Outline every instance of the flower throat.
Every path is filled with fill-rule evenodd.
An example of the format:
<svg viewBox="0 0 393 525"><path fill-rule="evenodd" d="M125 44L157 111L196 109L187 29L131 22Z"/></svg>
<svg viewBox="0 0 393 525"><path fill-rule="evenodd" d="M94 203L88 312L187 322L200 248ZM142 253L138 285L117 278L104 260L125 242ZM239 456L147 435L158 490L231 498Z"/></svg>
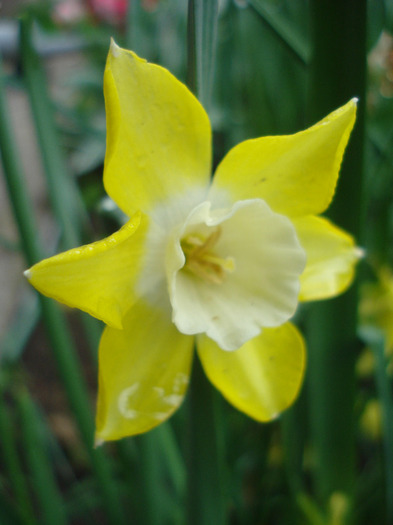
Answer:
<svg viewBox="0 0 393 525"><path fill-rule="evenodd" d="M217 255L213 250L221 234L221 228L218 227L213 230L211 234L207 236L196 232L191 233L181 240L181 247L186 259L184 269L209 283L220 284L224 281L227 273L232 273L235 268L235 263L232 257L228 257L224 258Z"/></svg>

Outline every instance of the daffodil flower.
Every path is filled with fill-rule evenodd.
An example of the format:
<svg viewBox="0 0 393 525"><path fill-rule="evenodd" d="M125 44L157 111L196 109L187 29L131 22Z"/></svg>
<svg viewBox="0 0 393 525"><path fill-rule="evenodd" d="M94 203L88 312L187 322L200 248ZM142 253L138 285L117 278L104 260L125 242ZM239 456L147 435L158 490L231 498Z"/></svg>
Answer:
<svg viewBox="0 0 393 525"><path fill-rule="evenodd" d="M206 112L191 92L165 69L144 60L112 43L106 66L104 82L107 118L107 147L103 180L108 194L130 219L120 230L104 240L51 257L33 266L25 275L39 291L70 306L79 308L106 322L99 349L99 389L95 437L102 442L147 431L168 418L181 404L187 388L194 347L209 379L235 407L259 421L271 420L291 404L297 395L304 373L305 351L302 336L290 321L300 302L331 297L343 291L350 284L359 253L351 236L318 215L328 207L333 195L344 150L355 120L356 100L352 100L309 129L293 135L258 138L240 143L225 156L211 181L211 129Z"/></svg>

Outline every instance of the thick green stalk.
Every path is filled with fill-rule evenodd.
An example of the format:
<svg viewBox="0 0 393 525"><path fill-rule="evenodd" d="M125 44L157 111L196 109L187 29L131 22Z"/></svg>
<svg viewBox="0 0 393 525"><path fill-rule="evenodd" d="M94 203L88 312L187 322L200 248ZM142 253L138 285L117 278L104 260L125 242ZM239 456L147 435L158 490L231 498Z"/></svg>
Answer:
<svg viewBox="0 0 393 525"><path fill-rule="evenodd" d="M316 463L315 474L316 489L321 501L327 504L333 492L340 492L350 498L355 480L354 433L354 388L355 378L354 369L358 346L356 335L357 288L354 284L350 290L337 299L315 304L311 310L308 321L309 362L308 378L311 428ZM360 97L357 122L346 153L333 205L327 213L337 224L352 233L359 239L360 233L362 202L362 180L366 55L366 0L312 0L310 4L314 46L310 71L309 122L314 122L353 97Z"/></svg>
<svg viewBox="0 0 393 525"><path fill-rule="evenodd" d="M163 511L165 504L165 490L162 473L162 456L159 447L160 436L156 434L159 429L156 429L148 433L137 437L137 442L140 459L140 468L138 477L140 481L140 497L141 507L143 511L143 523L147 525L160 525L163 520Z"/></svg>
<svg viewBox="0 0 393 525"><path fill-rule="evenodd" d="M303 469L303 458L307 432L306 398L304 387L301 393L295 404L288 410L282 414L280 421L284 458L284 464L289 485L293 496L297 498L304 488Z"/></svg>
<svg viewBox="0 0 393 525"><path fill-rule="evenodd" d="M204 107L208 110L212 91L217 28L218 10L218 0L189 0L188 5L188 59L187 82L188 86L196 95Z"/></svg>
<svg viewBox="0 0 393 525"><path fill-rule="evenodd" d="M206 378L198 358L194 360L189 396L188 466L187 525L213 524L218 525L225 523L225 508L223 498L217 435L217 424L214 406L214 393L211 385ZM207 108L209 104L212 88L218 8L217 0L188 0L188 70L187 79L189 88L194 92L202 104Z"/></svg>
<svg viewBox="0 0 393 525"><path fill-rule="evenodd" d="M205 375L198 357L194 359L189 396L189 433L188 440L189 446L188 451L188 506L187 525L222 525L226 523L226 516L223 495L223 483L218 446L218 431L214 397L216 393Z"/></svg>
<svg viewBox="0 0 393 525"><path fill-rule="evenodd" d="M124 520L118 500L118 496L112 482L109 466L106 459L101 451L92 449L94 427L90 403L73 342L63 315L58 306L52 301L40 295L40 299L42 315L48 335L63 383L83 441L90 458L102 496L103 505L108 514L115 523L123 524ZM13 211L18 227L24 254L27 262L30 266L44 257L38 241L36 224L33 212L33 207L28 195L19 159L13 138L13 134L6 107L2 70L0 61L0 149L5 178Z"/></svg>

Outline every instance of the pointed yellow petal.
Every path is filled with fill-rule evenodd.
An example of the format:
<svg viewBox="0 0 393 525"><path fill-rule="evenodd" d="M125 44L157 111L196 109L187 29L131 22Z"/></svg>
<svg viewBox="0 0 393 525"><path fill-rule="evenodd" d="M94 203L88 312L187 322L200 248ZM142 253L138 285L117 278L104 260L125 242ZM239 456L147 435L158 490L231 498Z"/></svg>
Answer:
<svg viewBox="0 0 393 525"><path fill-rule="evenodd" d="M98 442L117 439L147 431L164 421L178 408L184 397L188 385L193 349L193 338L179 333L171 321L169 312L151 308L140 300L125 317L123 331L106 327L101 340L99 354L99 392L97 405L96 438Z"/></svg>
<svg viewBox="0 0 393 525"><path fill-rule="evenodd" d="M223 351L211 340L205 336L198 337L198 353L208 378L236 408L259 421L267 421L275 418L294 401L298 393L302 382L305 365L305 347L303 339L298 330L289 322L277 328L264 329L261 334L244 345L239 349L231 352Z"/></svg>
<svg viewBox="0 0 393 525"><path fill-rule="evenodd" d="M140 270L143 248L147 227L147 217L138 213L117 232L103 240L62 253L38 263L24 273L30 282L38 291L71 307L75 307L85 311L109 325L122 328L122 318L135 300L135 295L133 289Z"/></svg>
<svg viewBox="0 0 393 525"><path fill-rule="evenodd" d="M325 299L333 297L343 292L351 283L354 277L354 269L363 252L356 246L353 237L324 218L309 216L293 221L300 243L306 251L307 260L306 267L300 278L301 286L299 300L306 301Z"/></svg>
<svg viewBox="0 0 393 525"><path fill-rule="evenodd" d="M139 209L146 211L169 197L173 197L195 187L206 187L209 181L211 166L211 132L209 120L201 105L188 89L165 69L141 59L131 52L122 49L112 42L106 65L104 81L107 121L107 147L105 163L104 182L107 192L125 213L129 215Z"/></svg>
<svg viewBox="0 0 393 525"><path fill-rule="evenodd" d="M210 196L212 202L222 202L226 190L229 201L252 198L263 198L275 212L294 217L321 213L328 207L333 195L343 154L355 121L356 109L356 101L352 100L344 106L330 114L320 122L306 130L293 135L264 137L243 142L232 149L218 166Z"/></svg>

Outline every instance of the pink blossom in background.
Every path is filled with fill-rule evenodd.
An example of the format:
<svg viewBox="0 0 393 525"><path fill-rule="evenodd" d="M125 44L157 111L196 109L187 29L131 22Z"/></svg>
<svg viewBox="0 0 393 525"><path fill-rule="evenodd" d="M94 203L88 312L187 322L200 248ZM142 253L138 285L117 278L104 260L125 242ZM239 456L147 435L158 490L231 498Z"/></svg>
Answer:
<svg viewBox="0 0 393 525"><path fill-rule="evenodd" d="M65 25L76 23L83 19L87 16L87 12L86 8L84 4L81 0L63 0L56 3L54 6L52 15L55 22L59 24L67 24Z"/></svg>
<svg viewBox="0 0 393 525"><path fill-rule="evenodd" d="M128 5L128 0L87 0L87 4L91 12L98 18L102 20L115 25L123 22L126 16Z"/></svg>
<svg viewBox="0 0 393 525"><path fill-rule="evenodd" d="M79 22L89 16L97 20L106 22L113 25L120 25L124 23L126 18L129 0L61 0L55 3L53 11L53 19L60 24L70 24ZM159 0L137 0L141 2L141 8L148 12L153 12L158 6Z"/></svg>

